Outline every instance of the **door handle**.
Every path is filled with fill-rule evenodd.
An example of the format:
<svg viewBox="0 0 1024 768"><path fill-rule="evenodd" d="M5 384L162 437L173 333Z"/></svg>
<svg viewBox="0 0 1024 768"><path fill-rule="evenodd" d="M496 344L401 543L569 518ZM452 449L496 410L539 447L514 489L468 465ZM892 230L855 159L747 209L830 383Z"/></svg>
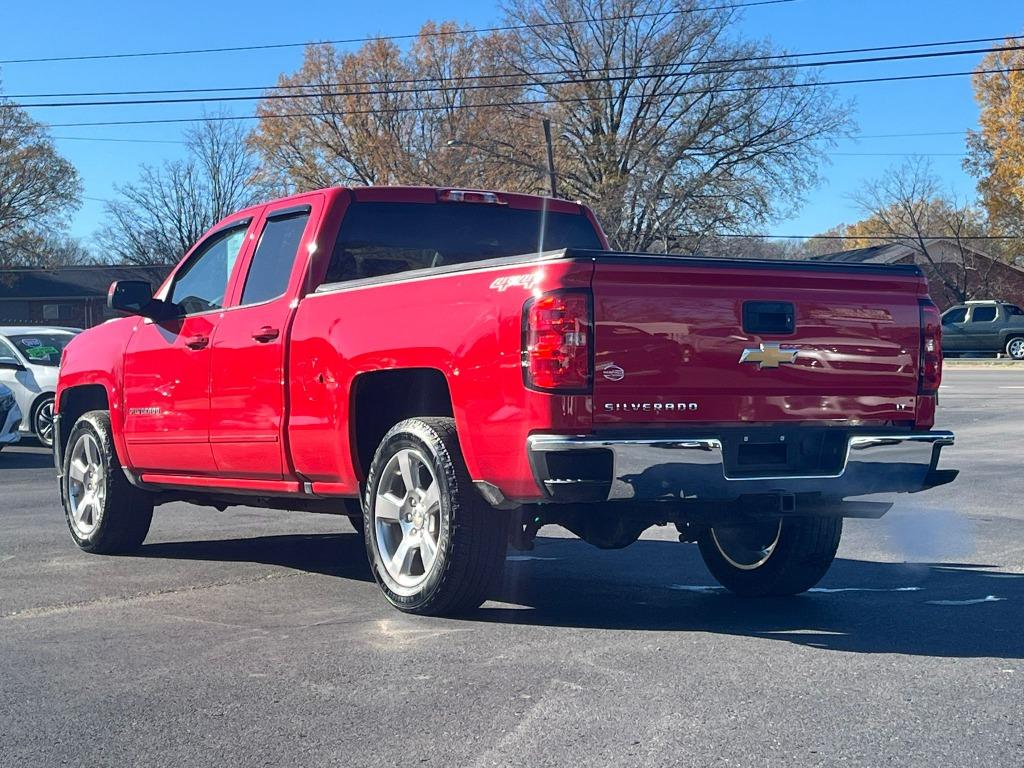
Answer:
<svg viewBox="0 0 1024 768"><path fill-rule="evenodd" d="M268 326L264 326L252 334L252 338L256 341L262 343L267 343L276 339L279 337L280 333L279 329L273 328Z"/></svg>
<svg viewBox="0 0 1024 768"><path fill-rule="evenodd" d="M186 342L186 346L194 350L200 350L206 348L209 343L209 336L198 334L189 338Z"/></svg>

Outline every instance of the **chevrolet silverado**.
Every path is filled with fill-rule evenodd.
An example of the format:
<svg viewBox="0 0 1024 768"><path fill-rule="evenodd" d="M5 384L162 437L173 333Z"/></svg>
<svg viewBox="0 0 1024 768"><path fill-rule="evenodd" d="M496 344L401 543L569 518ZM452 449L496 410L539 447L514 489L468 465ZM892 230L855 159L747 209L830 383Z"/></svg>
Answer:
<svg viewBox="0 0 1024 768"><path fill-rule="evenodd" d="M64 351L56 397L55 454L65 515L73 540L88 553L119 553L142 546L156 505L182 500L220 508L239 504L347 515L363 535L372 573L391 605L412 613L447 614L473 609L486 599L511 547L528 549L541 526L556 523L600 548L626 547L653 525L675 525L681 542L695 542L713 577L738 595L787 595L807 590L823 576L835 556L844 517L879 517L896 497L951 482L957 471L938 468L940 450L954 443L952 433L932 430L942 369L940 319L919 268L820 262L740 260L613 252L592 213L582 204L515 194L431 188L331 188L259 205L229 216L198 241L155 294L146 283L120 281L111 286L109 305L129 315L80 334Z"/></svg>

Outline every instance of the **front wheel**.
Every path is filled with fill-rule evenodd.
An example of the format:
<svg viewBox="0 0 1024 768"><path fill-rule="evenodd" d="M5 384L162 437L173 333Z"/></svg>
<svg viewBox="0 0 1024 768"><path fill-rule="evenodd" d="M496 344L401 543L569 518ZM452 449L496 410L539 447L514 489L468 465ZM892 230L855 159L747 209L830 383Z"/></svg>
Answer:
<svg viewBox="0 0 1024 768"><path fill-rule="evenodd" d="M412 418L399 423L386 434L376 453L367 476L364 533L371 569L387 600L400 611L428 615L451 615L476 608L487 598L490 589L502 572L508 536L508 514L490 507L474 488L463 460L453 418Z"/></svg>
<svg viewBox="0 0 1024 768"><path fill-rule="evenodd" d="M1024 360L1024 337L1017 337L1011 339L1007 342L1006 349L1008 356L1015 360Z"/></svg>
<svg viewBox="0 0 1024 768"><path fill-rule="evenodd" d="M114 554L134 551L143 543L150 526L154 507L152 495L131 485L123 471L114 447L109 414L105 411L91 411L79 418L71 432L65 451L61 492L66 520L73 539L82 550L98 554Z"/></svg>
<svg viewBox="0 0 1024 768"><path fill-rule="evenodd" d="M842 517L786 517L709 528L700 535L698 543L703 560L714 578L727 589L739 595L749 597L794 595L809 589L819 582L834 560L842 532Z"/></svg>

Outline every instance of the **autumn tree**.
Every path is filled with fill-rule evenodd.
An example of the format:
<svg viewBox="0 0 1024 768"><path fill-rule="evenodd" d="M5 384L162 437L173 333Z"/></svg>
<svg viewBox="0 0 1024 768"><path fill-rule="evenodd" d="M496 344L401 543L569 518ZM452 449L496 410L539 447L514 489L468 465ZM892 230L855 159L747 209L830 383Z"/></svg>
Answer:
<svg viewBox="0 0 1024 768"><path fill-rule="evenodd" d="M118 198L105 204L106 221L96 236L106 259L133 264L163 264L175 262L215 223L236 210L252 205L274 195L275 189L256 178L258 158L247 146L245 131L237 124L226 120L208 119L197 124L186 133L186 158L165 162L159 167L142 165L138 181L117 188Z"/></svg>
<svg viewBox="0 0 1024 768"><path fill-rule="evenodd" d="M968 132L968 155L964 162L965 169L978 179L978 191L994 232L1014 238L1024 238L1024 51L1009 48L1020 45L1021 38L1011 39L984 58L973 78L975 98L980 108L979 129ZM1010 246L1003 249L1007 259L1024 254L1022 240L1007 240Z"/></svg>
<svg viewBox="0 0 1024 768"><path fill-rule="evenodd" d="M852 197L865 215L864 219L843 228L844 247L859 248L883 244L899 244L909 247L916 255L916 261L927 267L930 274L938 277L951 300L961 302L986 293L995 260L982 257L986 227L983 213L975 206L959 202L945 191L926 158L913 157L890 169L877 179L868 182Z"/></svg>
<svg viewBox="0 0 1024 768"><path fill-rule="evenodd" d="M12 101L0 97L0 267L23 266L51 266L82 258L80 247L68 240L65 231L69 216L80 204L81 184L75 167L57 152L43 125L35 121Z"/></svg>
<svg viewBox="0 0 1024 768"><path fill-rule="evenodd" d="M500 66L508 40L498 35L476 36L452 23L427 24L405 52L390 40L374 40L352 52L340 52L330 44L308 45L302 66L293 74L280 76L277 88L267 94L256 110L261 122L251 138L268 180L297 190L341 184L426 184L537 189L544 172L542 163L523 159L520 154L523 127L506 105L527 98L519 77L503 76Z"/></svg>

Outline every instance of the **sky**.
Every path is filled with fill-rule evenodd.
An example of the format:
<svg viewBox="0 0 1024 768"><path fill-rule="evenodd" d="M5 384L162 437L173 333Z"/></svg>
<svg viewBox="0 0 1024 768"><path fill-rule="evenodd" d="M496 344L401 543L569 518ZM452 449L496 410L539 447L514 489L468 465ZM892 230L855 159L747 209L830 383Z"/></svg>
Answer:
<svg viewBox="0 0 1024 768"><path fill-rule="evenodd" d="M385 3L313 0L294 5L262 0L235 2L180 0L170 3L126 3L56 0L46 3L4 2L4 32L0 34L0 60L282 43L415 33L425 21L451 19L478 27L502 23L499 2L439 0L429 3L395 0ZM862 218L849 195L909 154L926 154L950 190L961 197L973 196L975 182L961 170L965 130L976 126L978 117L969 77L838 86L839 95L850 102L861 139L842 139L822 169L822 181L797 212L766 227L773 234L807 235ZM1024 33L1024 2L1017 0L799 0L745 9L736 32L748 38L766 39L792 53L1008 36ZM43 99L18 98L21 94L267 85L301 65L302 47L245 52L70 62L0 64L0 83L5 94L26 105ZM56 127L59 123L160 118L191 118L202 114L203 104L28 109L35 119L55 126L50 130L61 153L75 164L83 179L85 200L72 220L72 234L89 242L103 219L103 201L116 195L115 186L135 180L140 163L155 164L181 156L183 124L92 127ZM982 57L975 55L926 60L829 67L822 75L827 80L972 70ZM256 102L237 102L226 109L236 115L252 114ZM885 137L881 135L936 132L948 135ZM736 0L708 0L708 6Z"/></svg>

